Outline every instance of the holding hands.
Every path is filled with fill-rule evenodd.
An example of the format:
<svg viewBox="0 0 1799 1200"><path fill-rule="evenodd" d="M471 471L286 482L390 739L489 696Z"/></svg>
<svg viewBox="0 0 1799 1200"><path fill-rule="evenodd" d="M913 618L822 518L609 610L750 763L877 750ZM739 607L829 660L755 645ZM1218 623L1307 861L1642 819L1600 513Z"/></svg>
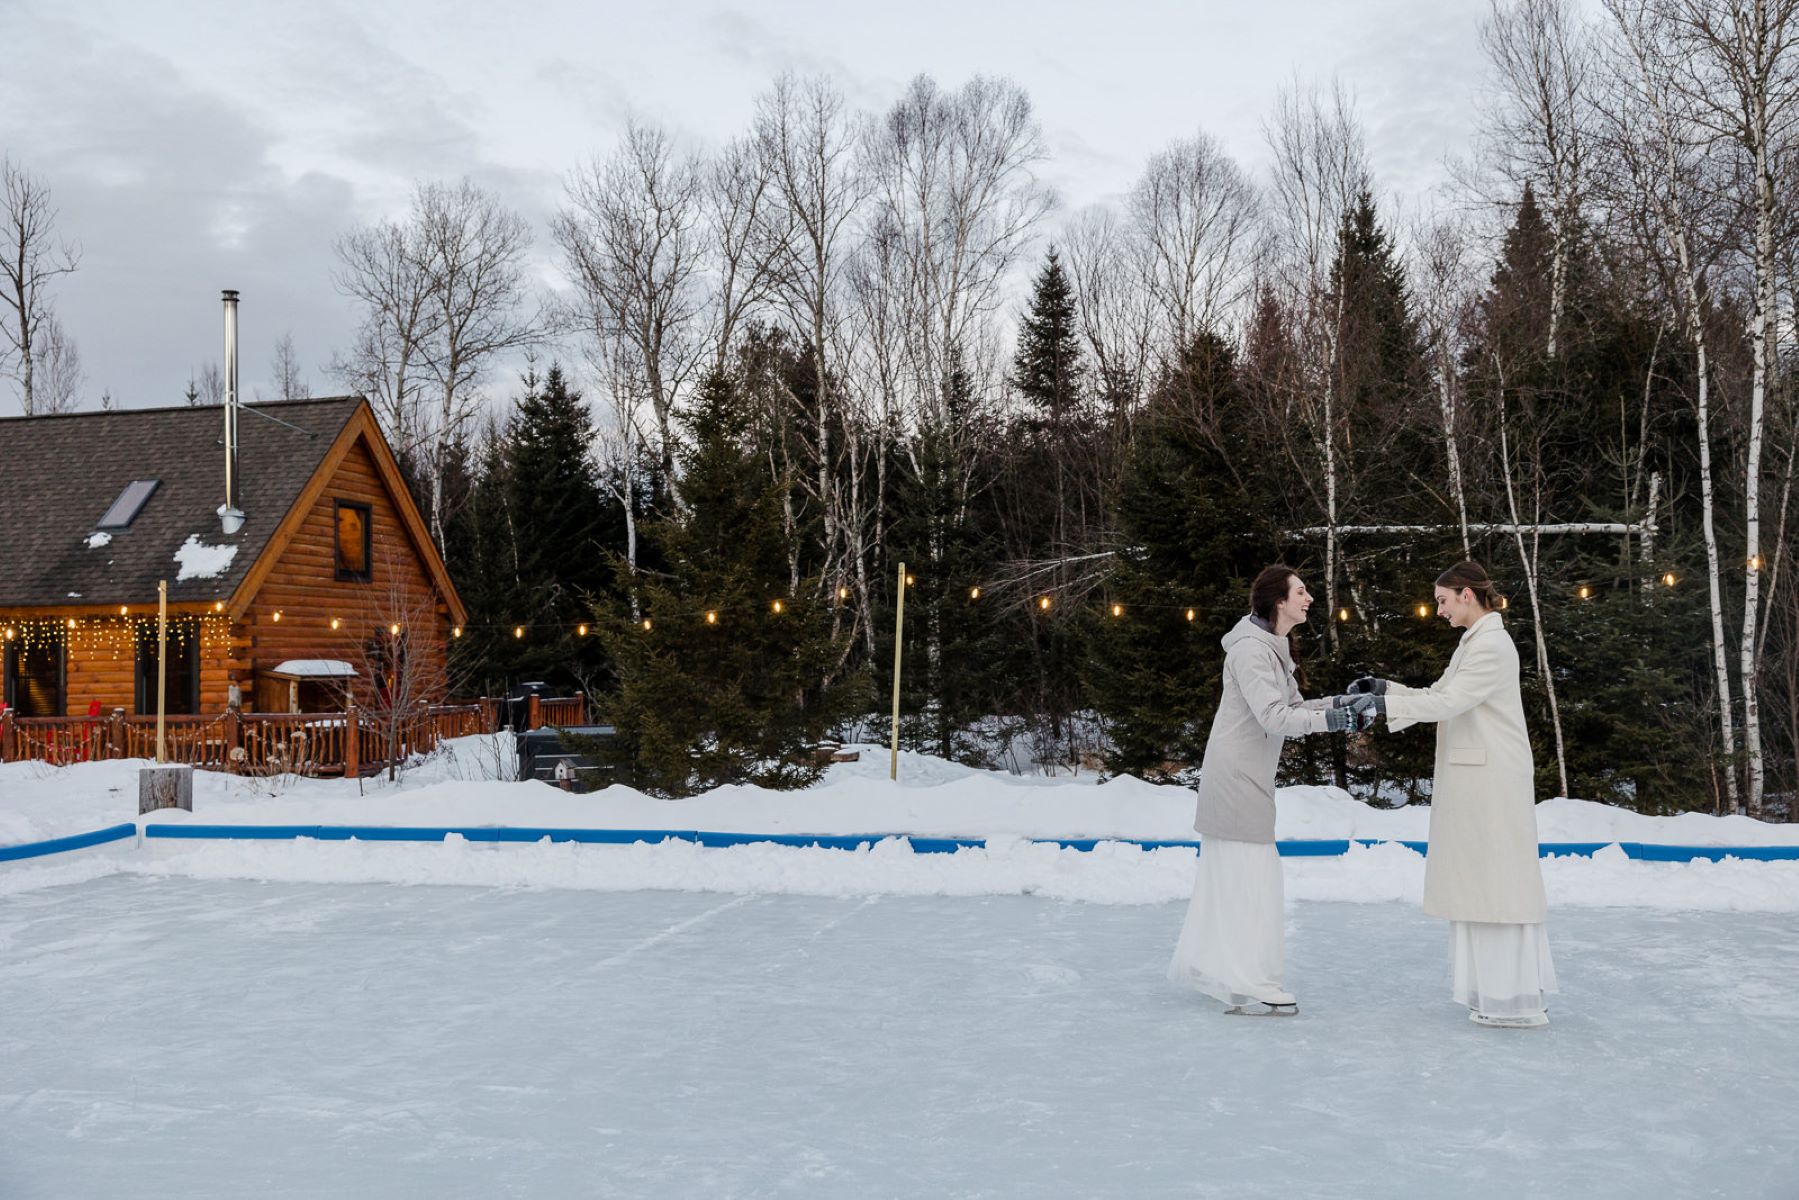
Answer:
<svg viewBox="0 0 1799 1200"><path fill-rule="evenodd" d="M1377 717L1384 713L1385 703L1375 694L1345 694L1331 698L1331 705L1326 711L1328 730L1332 732L1364 732L1372 727Z"/></svg>
<svg viewBox="0 0 1799 1200"><path fill-rule="evenodd" d="M1371 676L1362 676L1353 681L1345 690L1349 696L1361 695L1384 696L1389 686L1389 681Z"/></svg>

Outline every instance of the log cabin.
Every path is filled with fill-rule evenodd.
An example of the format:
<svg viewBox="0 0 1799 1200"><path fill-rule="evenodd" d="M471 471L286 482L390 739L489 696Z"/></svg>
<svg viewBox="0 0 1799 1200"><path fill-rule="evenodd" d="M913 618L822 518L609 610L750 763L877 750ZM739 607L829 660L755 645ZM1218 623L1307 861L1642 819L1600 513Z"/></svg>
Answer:
<svg viewBox="0 0 1799 1200"><path fill-rule="evenodd" d="M0 594L5 703L19 717L156 712L159 582L167 581L167 619L162 685L166 712L204 714L239 707L266 712L341 710L347 701L376 705L404 686L408 701L440 702L446 697L448 644L467 614L367 401L352 396L239 405L235 461L228 468L219 406L92 412L0 419ZM228 471L236 477L230 505L223 505Z"/></svg>

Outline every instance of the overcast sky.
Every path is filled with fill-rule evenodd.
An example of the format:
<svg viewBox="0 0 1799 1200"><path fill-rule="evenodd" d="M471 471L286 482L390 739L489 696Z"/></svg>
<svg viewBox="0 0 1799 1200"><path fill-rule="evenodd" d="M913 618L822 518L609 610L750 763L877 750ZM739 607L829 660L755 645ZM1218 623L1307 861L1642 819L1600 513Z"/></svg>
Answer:
<svg viewBox="0 0 1799 1200"><path fill-rule="evenodd" d="M402 213L414 179L472 176L532 220L546 285L557 275L546 228L569 168L612 145L630 114L665 125L699 149L743 131L755 98L782 69L830 73L857 107L881 110L921 71L952 88L976 73L1009 76L1030 92L1051 154L1040 170L1062 198L1056 220L1127 191L1148 156L1174 138L1205 130L1254 171L1267 165L1261 124L1283 84L1338 76L1355 91L1382 194L1415 205L1442 180L1445 155L1466 153L1484 68L1477 35L1486 0L1103 0L1097 3L901 0L876 6L831 0L769 0L750 8L699 2L515 4L164 2L158 0L0 0L7 80L0 92L0 149L49 182L60 210L59 229L84 249L79 273L57 282L56 304L84 359L88 407L107 388L124 407L177 403L193 370L221 356L220 288L241 289L242 393L268 395L273 343L290 331L317 395L337 390L323 368L350 341L355 312L330 284L332 238L353 225ZM17 412L16 389L8 383L0 411Z"/></svg>

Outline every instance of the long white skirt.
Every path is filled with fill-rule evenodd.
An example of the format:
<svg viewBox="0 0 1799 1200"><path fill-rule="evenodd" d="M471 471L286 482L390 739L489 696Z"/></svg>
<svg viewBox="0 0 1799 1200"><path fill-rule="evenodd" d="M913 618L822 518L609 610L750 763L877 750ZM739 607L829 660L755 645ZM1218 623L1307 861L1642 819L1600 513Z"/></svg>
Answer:
<svg viewBox="0 0 1799 1200"><path fill-rule="evenodd" d="M1251 1004L1262 996L1281 992L1284 973L1284 894L1282 869L1275 844L1203 839L1192 897L1168 971L1169 979L1231 1005Z"/></svg>
<svg viewBox="0 0 1799 1200"><path fill-rule="evenodd" d="M1451 965L1453 1000L1487 1016L1507 1018L1536 1016L1546 1010L1545 995L1558 989L1544 924L1506 924L1451 921Z"/></svg>

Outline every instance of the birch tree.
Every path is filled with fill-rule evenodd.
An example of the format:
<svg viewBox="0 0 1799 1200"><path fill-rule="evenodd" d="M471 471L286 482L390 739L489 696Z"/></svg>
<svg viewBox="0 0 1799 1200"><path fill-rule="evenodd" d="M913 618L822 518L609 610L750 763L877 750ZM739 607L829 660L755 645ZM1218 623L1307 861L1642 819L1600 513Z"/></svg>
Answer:
<svg viewBox="0 0 1799 1200"><path fill-rule="evenodd" d="M403 459L411 462L424 446L429 425L423 406L430 375L428 360L441 323L441 311L432 304L421 228L416 220L382 222L353 229L333 243L337 265L332 277L337 290L358 304L362 317L349 354L334 356L331 373L354 390L369 397L394 449Z"/></svg>
<svg viewBox="0 0 1799 1200"><path fill-rule="evenodd" d="M414 206L428 305L435 334L427 360L438 398L427 461L430 487L430 521L434 539L442 546L444 525L444 474L450 446L477 407L479 381L498 355L534 344L544 324L541 310L527 310L530 290L524 259L531 240L527 223L494 195L465 179L457 184L427 183L415 190Z"/></svg>
<svg viewBox="0 0 1799 1200"><path fill-rule="evenodd" d="M1163 361L1173 362L1200 331L1218 331L1225 316L1239 307L1248 285L1257 213L1257 193L1247 174L1227 155L1217 140L1204 132L1178 140L1152 157L1126 202L1144 255L1144 284L1163 324Z"/></svg>
<svg viewBox="0 0 1799 1200"><path fill-rule="evenodd" d="M857 162L858 124L839 90L828 78L783 74L758 101L754 129L763 169L772 182L774 203L767 207L764 228L773 248L771 284L773 295L809 353L814 375L810 489L822 515L825 569L820 575L821 586L841 588L844 575L833 485L834 467L831 433L838 405L829 357L841 315L841 282L854 248L855 223L867 189Z"/></svg>
<svg viewBox="0 0 1799 1200"><path fill-rule="evenodd" d="M1747 171L1752 233L1746 255L1753 305L1747 329L1753 364L1745 434L1744 493L1744 602L1739 657L1742 694L1746 811L1760 817L1765 781L1760 715L1761 662L1757 630L1762 608L1761 577L1766 564L1761 539L1761 489L1769 397L1776 373L1777 231L1789 210L1785 191L1775 185L1794 149L1799 104L1799 0L1732 0L1728 3L1664 0L1658 14L1669 23L1682 70L1674 80L1691 102L1694 121L1722 144L1731 147Z"/></svg>
<svg viewBox="0 0 1799 1200"><path fill-rule="evenodd" d="M1570 0L1491 0L1490 16L1481 29L1482 43L1495 70L1497 88L1488 112L1488 143L1509 186L1508 195L1515 196L1528 179L1546 196L1552 240L1550 306L1545 353L1557 356L1567 300L1569 271L1587 177L1590 131L1594 115L1590 94L1593 42Z"/></svg>
<svg viewBox="0 0 1799 1200"><path fill-rule="evenodd" d="M1334 382L1342 349L1337 337L1344 313L1329 301L1331 269L1342 219L1370 184L1363 134L1348 91L1335 81L1328 90L1295 85L1281 92L1264 134L1274 155L1269 201L1273 285L1297 327L1298 355L1292 375L1298 409L1304 414L1324 473L1322 503L1326 524L1325 598L1327 611L1337 611L1341 550L1339 530L1341 494L1337 431L1341 409ZM1329 622L1332 657L1340 652L1341 638L1337 622Z"/></svg>
<svg viewBox="0 0 1799 1200"><path fill-rule="evenodd" d="M583 321L598 343L622 342L642 375L658 437L657 451L665 475L672 476L677 438L673 424L677 404L703 357L702 317L705 301L701 277L707 251L707 181L700 161L678 151L667 132L632 120L619 147L607 159L594 161L568 179L565 204L553 222L554 239L563 253L566 272L577 287Z"/></svg>
<svg viewBox="0 0 1799 1200"><path fill-rule="evenodd" d="M1447 218L1428 225L1414 237L1413 270L1415 300L1429 357L1431 380L1437 398L1451 499L1456 512L1464 558L1473 558L1461 445L1462 401L1461 359L1467 345L1463 333L1476 293L1471 237L1464 226Z"/></svg>
<svg viewBox="0 0 1799 1200"><path fill-rule="evenodd" d="M75 272L82 256L79 244L58 239L55 230L57 213L47 183L8 157L0 158L0 299L5 305L0 321L0 369L10 369L19 381L23 413L28 417L44 410L38 404L37 372L44 355L37 343L55 319L50 289L55 278Z"/></svg>
<svg viewBox="0 0 1799 1200"><path fill-rule="evenodd" d="M1617 155L1631 191L1642 194L1653 239L1660 245L1674 305L1693 357L1700 487L1700 515L1706 562L1712 658L1723 757L1725 791L1731 810L1740 811L1734 707L1723 613L1712 424L1712 369L1705 295L1713 289L1707 277L1717 254L1705 233L1720 222L1714 210L1724 197L1707 151L1709 138L1692 114L1689 93L1677 86L1679 50L1669 22L1657 11L1656 0L1605 0L1614 33L1612 73L1616 103L1608 105Z"/></svg>

